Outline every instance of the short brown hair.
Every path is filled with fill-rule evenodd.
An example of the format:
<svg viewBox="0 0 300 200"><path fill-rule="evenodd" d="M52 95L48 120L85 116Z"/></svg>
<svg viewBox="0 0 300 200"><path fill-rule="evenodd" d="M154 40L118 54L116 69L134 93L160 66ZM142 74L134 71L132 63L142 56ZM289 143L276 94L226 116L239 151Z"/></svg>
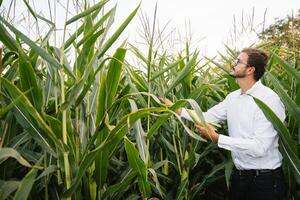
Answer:
<svg viewBox="0 0 300 200"><path fill-rule="evenodd" d="M255 68L254 77L254 78L257 82L263 75L265 71L265 68L267 64L268 58L268 56L266 52L262 50L254 48L246 48L241 51L247 54L248 55L248 59L247 64Z"/></svg>

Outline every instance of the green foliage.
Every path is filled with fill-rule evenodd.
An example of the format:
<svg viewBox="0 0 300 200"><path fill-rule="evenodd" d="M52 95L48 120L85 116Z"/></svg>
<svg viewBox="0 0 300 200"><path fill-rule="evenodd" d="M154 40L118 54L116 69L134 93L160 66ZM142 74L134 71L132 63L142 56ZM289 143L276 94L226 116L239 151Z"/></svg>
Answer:
<svg viewBox="0 0 300 200"><path fill-rule="evenodd" d="M53 35L54 25L51 21L38 15L27 1L23 0L36 21L42 20L51 26L44 38L34 41L2 17L0 25L0 40L4 44L3 57L0 61L1 72L0 83L0 198L5 199L115 199L144 199L155 197L162 199L190 199L209 198L208 192L215 193L222 197L228 188L232 163L229 153L219 149L216 144L206 142L195 130L194 124L178 117L175 110L183 106L193 108L203 122L202 112L224 99L227 94L237 88L235 80L228 75L228 69L214 59L206 59L205 64L199 56L199 51L191 52L188 42L182 51L174 55L166 51L162 53L153 45L155 35L151 35L147 55L135 47L124 42L121 47L115 48L116 41L137 13L139 6L113 31L112 26L115 17L116 7L104 10L108 1L104 0L90 6L86 5L85 9L65 22L66 27L77 22L79 28L63 42L61 48L54 45L50 39ZM258 102L280 135L285 164L285 171L289 176L290 195L292 196L299 178L299 109L300 104L299 71L299 53L295 52L295 46L287 48L273 46L267 74L263 81L277 92L288 110L286 124L281 123L266 106ZM131 66L126 59L127 52L132 53L140 62L139 66ZM238 53L227 47L230 56L221 55L223 63L227 63ZM169 98L176 102L171 108L163 104L158 98ZM223 134L227 134L226 124L217 131ZM273 38L264 37L266 43ZM210 187L222 183L218 188ZM74 51L75 56L69 54Z"/></svg>
<svg viewBox="0 0 300 200"><path fill-rule="evenodd" d="M300 47L300 11L299 9L295 16L287 16L286 18L282 19L278 19L265 30L261 33L259 34L259 38L264 41L270 42L272 47L280 47L289 48L295 50L299 49Z"/></svg>

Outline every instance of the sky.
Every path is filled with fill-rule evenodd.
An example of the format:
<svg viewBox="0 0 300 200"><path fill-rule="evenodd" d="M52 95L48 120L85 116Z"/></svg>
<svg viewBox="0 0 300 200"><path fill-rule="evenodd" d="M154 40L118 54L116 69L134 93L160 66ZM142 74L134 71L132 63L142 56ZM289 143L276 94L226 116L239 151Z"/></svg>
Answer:
<svg viewBox="0 0 300 200"><path fill-rule="evenodd" d="M245 1L237 0L210 0L206 1L196 0L135 0L111 0L108 5L107 10L117 3L117 10L113 29L116 29L137 5L141 4L138 14L129 25L117 42L121 44L126 38L130 43L143 46L143 40L141 36L143 31L141 20L142 16L147 16L151 25L153 23L154 11L157 3L156 24L161 30L167 25L163 35L168 44L167 49L176 51L184 46L184 41L189 40L192 44L192 48L197 48L204 55L208 55L212 56L218 52L222 52L225 48L224 44L227 44L231 47L239 49L250 45L258 41L255 32L261 32L263 28L263 23L265 28L277 18L283 18L287 15L295 14L300 8L300 0L249 0ZM48 0L29 0L30 5L37 11L49 16ZM66 5L67 0L58 0L57 19L57 27L62 30L65 17L64 9L59 5ZM15 15L19 18L24 18L28 15L24 13L25 7L22 0L16 0L16 8ZM32 19L21 23L16 23L16 26L21 26L26 27L26 23L32 23ZM11 0L3 0L3 6L8 8ZM28 29L28 35L30 35L34 29ZM90 0L90 2L100 2L95 0ZM72 28L70 27L70 33Z"/></svg>
<svg viewBox="0 0 300 200"><path fill-rule="evenodd" d="M198 0L160 0L156 1L152 0L143 0L141 6L141 11L145 12L152 20L156 2L157 4L157 17L162 26L170 21L168 27L175 28L184 36L187 31L186 24L190 24L192 37L192 40L200 51L212 55L224 49L224 43L229 43L232 47L241 48L248 46L257 41L255 31L260 32L263 27L262 25L265 20L265 28L277 18L283 18L287 15L295 14L300 8L300 0L249 0L245 1L237 0L208 0L204 1ZM118 0L119 16L126 16L127 11L132 9L140 2L137 0L125 1L123 0ZM130 38L136 38L136 34L137 26L140 26L138 18L127 28L131 30L128 34ZM233 37L234 29L234 17L235 19L237 38ZM251 24L253 24L253 30L250 31Z"/></svg>

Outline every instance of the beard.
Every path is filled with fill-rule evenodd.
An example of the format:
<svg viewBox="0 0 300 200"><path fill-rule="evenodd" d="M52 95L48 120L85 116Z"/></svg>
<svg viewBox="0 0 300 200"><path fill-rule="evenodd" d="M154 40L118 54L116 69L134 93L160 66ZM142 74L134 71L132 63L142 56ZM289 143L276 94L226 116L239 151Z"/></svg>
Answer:
<svg viewBox="0 0 300 200"><path fill-rule="evenodd" d="M238 78L243 78L247 76L246 73L245 69L244 71L238 71L232 70L232 72L231 70L229 74L231 77Z"/></svg>

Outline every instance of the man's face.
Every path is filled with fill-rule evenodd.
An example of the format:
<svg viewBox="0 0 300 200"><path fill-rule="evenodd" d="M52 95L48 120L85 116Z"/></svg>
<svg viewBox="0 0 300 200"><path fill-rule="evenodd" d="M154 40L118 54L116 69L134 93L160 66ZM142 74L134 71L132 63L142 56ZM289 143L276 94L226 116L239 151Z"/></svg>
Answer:
<svg viewBox="0 0 300 200"><path fill-rule="evenodd" d="M243 78L247 76L248 74L247 70L248 66L247 62L248 60L248 55L246 53L242 52L243 53L240 53L236 60L232 63L232 67L230 73L230 75L234 77L235 78Z"/></svg>

